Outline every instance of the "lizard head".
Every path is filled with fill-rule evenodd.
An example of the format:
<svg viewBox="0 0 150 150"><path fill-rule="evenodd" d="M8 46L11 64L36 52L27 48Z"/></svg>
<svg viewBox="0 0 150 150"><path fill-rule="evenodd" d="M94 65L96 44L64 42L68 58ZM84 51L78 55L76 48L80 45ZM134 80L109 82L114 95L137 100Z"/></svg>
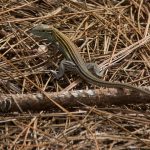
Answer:
<svg viewBox="0 0 150 150"><path fill-rule="evenodd" d="M53 34L53 30L51 29L54 27L44 24L37 24L39 25L34 25L36 26L32 28L30 32L37 36L42 37L44 39L48 39L48 41L52 41L53 40L51 34Z"/></svg>

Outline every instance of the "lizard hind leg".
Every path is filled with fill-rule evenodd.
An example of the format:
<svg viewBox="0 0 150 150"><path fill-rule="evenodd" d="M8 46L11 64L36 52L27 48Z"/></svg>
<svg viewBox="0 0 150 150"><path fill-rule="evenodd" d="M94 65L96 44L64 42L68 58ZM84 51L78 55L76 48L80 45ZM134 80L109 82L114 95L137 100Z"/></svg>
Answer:
<svg viewBox="0 0 150 150"><path fill-rule="evenodd" d="M95 75L99 77L103 77L104 73L104 70L98 68L98 65L95 63L86 63L86 65L87 69Z"/></svg>

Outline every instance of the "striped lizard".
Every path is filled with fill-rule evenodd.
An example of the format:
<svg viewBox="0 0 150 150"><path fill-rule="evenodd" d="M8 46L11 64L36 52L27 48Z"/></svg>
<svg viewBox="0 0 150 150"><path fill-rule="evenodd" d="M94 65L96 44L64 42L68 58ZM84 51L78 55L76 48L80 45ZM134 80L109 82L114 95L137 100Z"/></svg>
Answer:
<svg viewBox="0 0 150 150"><path fill-rule="evenodd" d="M48 40L50 43L53 39L59 45L59 49L63 54L65 57L67 61L68 66L71 65L77 70L81 78L90 83L91 84L98 85L96 86L102 87L121 88L126 88L134 91L138 91L145 94L150 95L150 91L142 89L138 87L133 86L129 84L114 82L105 81L101 80L90 72L86 66L86 65L78 51L78 47L64 34L60 31L52 26L47 25L43 24L39 24L33 28L31 32L36 35ZM63 75L58 75L58 78L62 76ZM62 65L64 64L62 63L61 63L62 67L66 67Z"/></svg>

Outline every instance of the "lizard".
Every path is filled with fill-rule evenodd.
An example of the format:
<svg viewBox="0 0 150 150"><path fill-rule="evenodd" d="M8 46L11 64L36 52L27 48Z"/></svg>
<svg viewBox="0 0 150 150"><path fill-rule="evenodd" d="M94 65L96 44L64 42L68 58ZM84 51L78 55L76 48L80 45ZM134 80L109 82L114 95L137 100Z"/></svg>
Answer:
<svg viewBox="0 0 150 150"><path fill-rule="evenodd" d="M60 69L61 68L64 68L66 64L69 68L71 68L76 69L80 77L86 81L91 84L96 85L100 87L117 88L124 88L140 92L145 94L150 95L150 91L125 83L113 82L105 81L101 80L90 72L87 67L80 54L78 51L78 47L64 34L60 31L54 27L50 25L42 24L38 24L40 25L36 25L31 31L34 35L39 36L44 39L46 39L49 41L47 42L55 41L58 46L59 44L59 49L63 54L66 59L67 60L63 62L62 61ZM57 74L59 75L56 74L57 78L59 78L61 77L64 72L64 70L62 74L61 72L61 75ZM58 74L60 72L59 70ZM61 69L63 70L65 69Z"/></svg>

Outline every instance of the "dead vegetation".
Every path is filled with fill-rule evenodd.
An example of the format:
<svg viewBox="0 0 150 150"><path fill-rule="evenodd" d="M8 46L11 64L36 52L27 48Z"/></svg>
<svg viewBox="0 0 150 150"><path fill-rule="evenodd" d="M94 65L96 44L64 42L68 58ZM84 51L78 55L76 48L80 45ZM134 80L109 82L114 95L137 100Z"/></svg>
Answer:
<svg viewBox="0 0 150 150"><path fill-rule="evenodd" d="M76 105L67 110L64 103L63 107L50 98L47 93L67 91L70 90L74 91L79 90L95 89L96 87L80 80L78 75L71 73L67 73L58 81L53 78L49 71L51 69L57 69L60 62L64 57L56 48L56 47L47 41L34 36L29 32L31 28L37 24L41 23L53 25L68 36L80 49L80 53L86 62L96 62L101 70L103 68L103 74L100 79L108 81L128 83L137 86L143 86L149 88L150 78L149 70L150 66L150 0L112 0L94 1L90 0L84 1L58 0L45 0L25 1L11 0L7 1L3 0L0 3L0 89L1 95L9 95L10 99L1 98L0 110L3 111L9 110L9 106L13 101L19 109L21 113L17 112L7 113L1 112L0 149L95 149L139 149L137 148L149 149L150 145L149 120L149 104L119 106L109 105L100 108L92 105L91 107L80 101L81 108ZM30 94L33 99L35 94L41 94L55 105L59 110L54 107L48 108L49 111L34 112L34 103L32 110L25 113L16 100L15 95L19 97L23 94ZM130 99L134 101L140 98L135 96Z"/></svg>

